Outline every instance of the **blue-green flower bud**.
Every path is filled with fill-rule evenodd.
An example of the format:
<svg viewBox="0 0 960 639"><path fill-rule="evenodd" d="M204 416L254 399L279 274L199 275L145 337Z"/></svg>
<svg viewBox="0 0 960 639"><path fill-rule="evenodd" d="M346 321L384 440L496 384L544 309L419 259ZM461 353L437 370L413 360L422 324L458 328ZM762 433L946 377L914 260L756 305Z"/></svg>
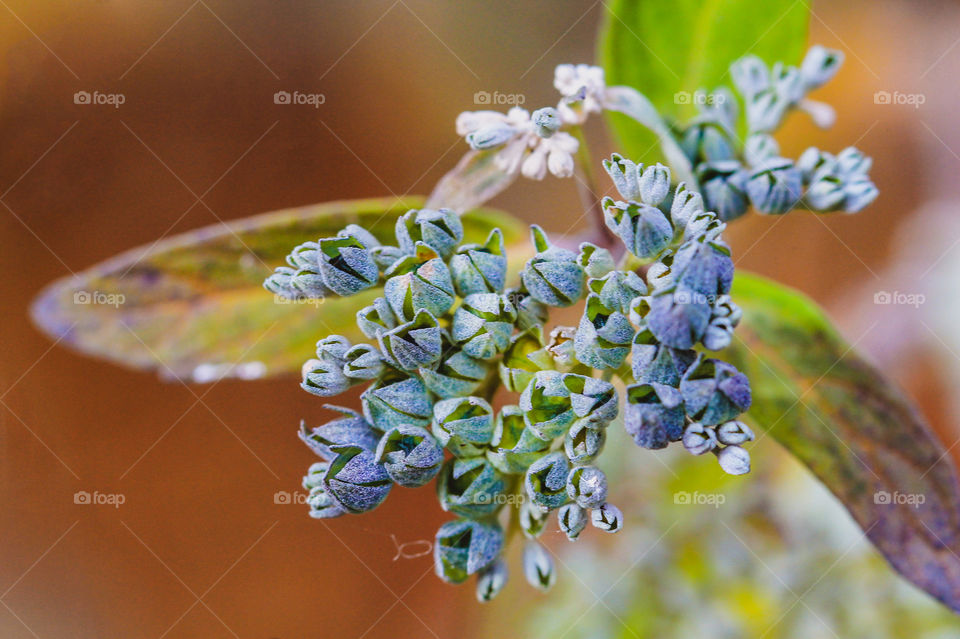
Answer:
<svg viewBox="0 0 960 639"><path fill-rule="evenodd" d="M685 242L676 252L671 266L674 282L680 290L699 293L700 297L693 295L690 301L699 302L710 302L715 296L728 294L732 285L734 268L729 247L720 239L709 240L705 235L704 237Z"/></svg>
<svg viewBox="0 0 960 639"><path fill-rule="evenodd" d="M603 165L621 196L627 200L637 200L640 196L640 192L638 179L643 168L632 161L614 152L609 160L603 160Z"/></svg>
<svg viewBox="0 0 960 639"><path fill-rule="evenodd" d="M369 511L375 508L384 501L393 485L383 466L375 461L375 453L358 446L347 445L335 447L336 457L330 464L323 481L324 489L337 505L346 511L355 514Z"/></svg>
<svg viewBox="0 0 960 639"><path fill-rule="evenodd" d="M779 127L787 110L792 104L790 99L779 86L773 86L747 99L745 106L748 129L752 132L770 132ZM790 85L786 83L781 86L787 87ZM784 78L789 82L791 77Z"/></svg>
<svg viewBox="0 0 960 639"><path fill-rule="evenodd" d="M552 557L549 553L539 542L531 540L526 543L523 552L523 566L525 578L530 585L544 592L549 590L556 583L556 573Z"/></svg>
<svg viewBox="0 0 960 639"><path fill-rule="evenodd" d="M338 237L352 237L358 240L366 249L371 250L382 245L370 231L356 224L349 224L337 233Z"/></svg>
<svg viewBox="0 0 960 639"><path fill-rule="evenodd" d="M527 539L535 539L542 535L549 514L549 510L543 508L528 500L526 500L521 503L517 514L519 527Z"/></svg>
<svg viewBox="0 0 960 639"><path fill-rule="evenodd" d="M392 246L376 246L369 250L370 254L380 271L385 273L395 263L406 255L400 247Z"/></svg>
<svg viewBox="0 0 960 639"><path fill-rule="evenodd" d="M517 327L521 330L526 330L536 327L542 327L546 322L548 318L548 307L544 304L537 300L527 292L523 286L516 288L505 289L504 294L511 302L518 311Z"/></svg>
<svg viewBox="0 0 960 639"><path fill-rule="evenodd" d="M341 296L349 296L375 285L379 278L379 269L367 250L359 240L351 236L321 239L319 243L319 271L326 287Z"/></svg>
<svg viewBox="0 0 960 639"><path fill-rule="evenodd" d="M336 395L345 391L356 382L344 375L343 370L344 360L326 357L322 359L312 359L305 362L302 368L302 377L301 388L312 394L324 397Z"/></svg>
<svg viewBox="0 0 960 639"><path fill-rule="evenodd" d="M846 213L856 213L864 208L875 200L879 193L878 188L868 179L864 178L855 180L847 184L844 189L845 197L843 203L843 208Z"/></svg>
<svg viewBox="0 0 960 639"><path fill-rule="evenodd" d="M631 323L643 330L646 326L646 319L649 314L651 307L652 296L639 296L631 301L628 318L630 319Z"/></svg>
<svg viewBox="0 0 960 639"><path fill-rule="evenodd" d="M572 305L583 297L585 285L585 274L582 267L577 262L577 255L571 251L550 245L548 238L539 226L531 225L532 242L538 253L527 262L521 274L522 283L533 298L549 306L564 307Z"/></svg>
<svg viewBox="0 0 960 639"><path fill-rule="evenodd" d="M804 97L806 92L803 79L798 68L787 65L781 62L776 62L773 67L771 74L773 81L775 90L790 107L796 104Z"/></svg>
<svg viewBox="0 0 960 639"><path fill-rule="evenodd" d="M568 475L567 482L567 494L570 500L587 509L598 508L606 501L608 488L606 475L598 468L594 466L585 466L572 469Z"/></svg>
<svg viewBox="0 0 960 639"><path fill-rule="evenodd" d="M703 199L700 193L696 191L688 190L685 183L681 182L676 188L670 209L670 218L677 229L685 229L694 216L704 212L704 204Z"/></svg>
<svg viewBox="0 0 960 639"><path fill-rule="evenodd" d="M456 350L449 356L442 360L435 370L423 367L419 371L424 383L430 392L441 398L464 397L470 395L477 390L486 377L489 371L490 363L472 357L460 350ZM450 351L444 347L445 353Z"/></svg>
<svg viewBox="0 0 960 639"><path fill-rule="evenodd" d="M401 425L385 433L380 440L376 452L376 461L382 464L390 478L399 485L410 487L422 486L431 480L439 471L444 460L443 448L424 427Z"/></svg>
<svg viewBox="0 0 960 639"><path fill-rule="evenodd" d="M333 448L338 446L353 445L372 451L376 448L380 436L360 414L350 409L324 404L324 408L340 413L344 415L310 430L302 420L298 434L301 439L315 454L328 461L333 459L336 455Z"/></svg>
<svg viewBox="0 0 960 639"><path fill-rule="evenodd" d="M633 271L613 271L599 279L592 279L588 281L588 291L597 294L603 306L626 316L634 299L647 294L648 290L642 278Z"/></svg>
<svg viewBox="0 0 960 639"><path fill-rule="evenodd" d="M842 179L834 175L825 175L811 183L805 195L805 200L812 210L824 212L836 210L842 206L847 196L845 189L846 185Z"/></svg>
<svg viewBox="0 0 960 639"><path fill-rule="evenodd" d="M570 468L568 458L561 452L555 452L542 456L528 468L524 478L525 491L530 501L544 509L556 509L563 505L567 500L566 482Z"/></svg>
<svg viewBox="0 0 960 639"><path fill-rule="evenodd" d="M421 242L433 248L441 257L448 258L463 238L463 226L457 213L449 209L432 210L427 208L420 210L410 210L398 219L396 225L396 236L400 249L411 255L416 253L416 243Z"/></svg>
<svg viewBox="0 0 960 639"><path fill-rule="evenodd" d="M504 386L511 392L523 392L537 371L552 369L554 365L553 360L544 347L542 328L538 326L517 334L511 338L510 344L505 351L499 365L500 378Z"/></svg>
<svg viewBox="0 0 960 639"><path fill-rule="evenodd" d="M869 172L872 165L872 159L854 147L847 147L837 154L836 159L836 171L842 177L866 176Z"/></svg>
<svg viewBox="0 0 960 639"><path fill-rule="evenodd" d="M338 517L346 513L340 506L325 490L322 486L313 486L309 491L306 502L309 507L309 517L316 519L322 519Z"/></svg>
<svg viewBox="0 0 960 639"><path fill-rule="evenodd" d="M391 309L399 320L405 322L410 321L419 310L427 310L436 317L441 317L450 310L455 300L454 289L449 269L434 249L423 243L418 241L416 254L407 257L395 263L385 274L388 278L384 286L384 295Z"/></svg>
<svg viewBox="0 0 960 639"><path fill-rule="evenodd" d="M662 203L669 192L671 181L671 174L669 168L662 164L658 163L655 165L647 166L643 171L638 180L641 201L645 204L656 206Z"/></svg>
<svg viewBox="0 0 960 639"><path fill-rule="evenodd" d="M718 162L733 159L735 155L735 146L729 135L722 126L714 122L700 122L686 129L681 140L681 148L694 165L706 162Z"/></svg>
<svg viewBox="0 0 960 639"><path fill-rule="evenodd" d="M536 129L537 135L542 138L550 138L562 126L562 121L559 112L554 107L545 107L532 112L531 119Z"/></svg>
<svg viewBox="0 0 960 639"><path fill-rule="evenodd" d="M646 277L651 289L655 293L674 287L674 274L672 268L675 253L672 249L667 249L659 256L658 260L650 264L647 270Z"/></svg>
<svg viewBox="0 0 960 639"><path fill-rule="evenodd" d="M748 206L746 191L746 183L749 175L738 162L731 160L719 162L703 164L697 167L697 175L707 207L716 213L722 221L727 221L735 219L746 213Z"/></svg>
<svg viewBox="0 0 960 639"><path fill-rule="evenodd" d="M673 238L674 232L672 226L664 213L656 207L631 201L627 202L614 201L605 197L603 204L605 222L609 229L622 240L628 251L641 258L652 258L669 246Z"/></svg>
<svg viewBox="0 0 960 639"><path fill-rule="evenodd" d="M332 293L325 283L318 266L297 269L291 276L290 281L290 285L296 294L293 298L306 299L323 299Z"/></svg>
<svg viewBox="0 0 960 639"><path fill-rule="evenodd" d="M494 514L505 502L506 484L503 477L485 457L473 457L466 459L451 459L445 463L438 478L437 486L438 498L443 509L465 517L478 518Z"/></svg>
<svg viewBox="0 0 960 639"><path fill-rule="evenodd" d="M590 518L588 511L576 504L567 504L560 508L558 515L558 522L560 530L565 534L570 541L575 541L586 526Z"/></svg>
<svg viewBox="0 0 960 639"><path fill-rule="evenodd" d="M372 345L366 344L358 344L347 351L344 357L343 373L349 378L360 380L375 380L383 373L384 363L380 351Z"/></svg>
<svg viewBox="0 0 960 639"><path fill-rule="evenodd" d="M742 475L750 472L750 456L748 451L738 446L725 446L717 455L721 468L727 473L733 475Z"/></svg>
<svg viewBox="0 0 960 639"><path fill-rule="evenodd" d="M495 125L491 126L482 127L466 135L465 140L473 150L483 150L495 148L501 146L513 138L516 134L516 130L510 126L504 125Z"/></svg>
<svg viewBox="0 0 960 639"><path fill-rule="evenodd" d="M364 308L357 312L357 323L358 327L365 336L371 339L377 339L381 333L396 327L398 323L396 318L385 298L380 297L375 299L371 305Z"/></svg>
<svg viewBox="0 0 960 639"><path fill-rule="evenodd" d="M696 351L690 350L675 349L660 343L650 331L645 329L637 332L632 343L631 363L633 376L636 383L641 384L662 384L677 387L685 371L696 360Z"/></svg>
<svg viewBox="0 0 960 639"><path fill-rule="evenodd" d="M482 522L465 519L458 519L443 524L436 534L434 546L435 571L438 577L449 583L460 584L469 577L493 563L499 557L503 544L503 531L496 522Z"/></svg>
<svg viewBox="0 0 960 639"><path fill-rule="evenodd" d="M307 268L308 269L317 270L319 262L319 246L317 242L309 241L296 246L285 258L288 265L295 270Z"/></svg>
<svg viewBox="0 0 960 639"><path fill-rule="evenodd" d="M735 61L730 67L730 72L734 85L742 95L748 98L770 87L770 80L769 71L765 63L755 55L746 55Z"/></svg>
<svg viewBox="0 0 960 639"><path fill-rule="evenodd" d="M707 452L714 450L718 444L715 429L704 425L698 422L693 422L686 427L683 435L682 442L685 449L693 455L701 455Z"/></svg>
<svg viewBox="0 0 960 639"><path fill-rule="evenodd" d="M298 299L302 297L302 293L293 286L292 280L296 272L296 270L288 266L281 266L276 268L274 272L264 280L263 287L269 292L287 299Z"/></svg>
<svg viewBox="0 0 960 639"><path fill-rule="evenodd" d="M591 522L593 526L605 532L612 533L619 532L623 524L623 516L619 508L609 503L604 503L601 507L591 510Z"/></svg>
<svg viewBox="0 0 960 639"><path fill-rule="evenodd" d="M524 412L524 418L531 431L538 437L546 441L551 440L561 435L567 430L577 417L570 402L570 392L564 383L564 374L556 371L539 371L524 390L519 400L519 406Z"/></svg>
<svg viewBox="0 0 960 639"><path fill-rule="evenodd" d="M800 68L800 73L807 91L820 87L834 77L843 62L844 56L841 51L826 48L819 45L815 45L808 50Z"/></svg>
<svg viewBox="0 0 960 639"><path fill-rule="evenodd" d="M793 209L798 204L803 194L801 172L794 167L791 161L780 158L774 158L762 164L751 173L746 185L746 191L753 205L760 213L769 214L783 214Z"/></svg>
<svg viewBox="0 0 960 639"><path fill-rule="evenodd" d="M407 377L400 375L389 375L382 378L369 387L361 396L363 412L368 422L376 429L386 431L403 424L421 426L429 426L433 413L433 403L427 390L422 381L415 377Z"/></svg>
<svg viewBox="0 0 960 639"><path fill-rule="evenodd" d="M517 406L504 406L496 416L494 431L487 457L498 470L506 474L522 473L550 447L550 443L539 438L527 427L523 417L523 411Z"/></svg>
<svg viewBox="0 0 960 639"><path fill-rule="evenodd" d="M547 351L554 363L554 368L562 372L569 372L574 369L583 367L576 358L575 345L576 328L569 326L557 326L550 332L550 340L547 346Z"/></svg>
<svg viewBox="0 0 960 639"><path fill-rule="evenodd" d="M636 384L627 387L627 402L625 408L625 429L639 446L650 449L664 449L670 442L681 439L684 427L684 414L683 397L677 389L661 384Z"/></svg>
<svg viewBox="0 0 960 639"><path fill-rule="evenodd" d="M494 412L489 403L481 397L459 397L438 401L434 407L432 426L433 433L444 447L448 448L457 457L473 457L482 455L493 437L494 427Z"/></svg>
<svg viewBox="0 0 960 639"><path fill-rule="evenodd" d="M657 340L669 347L683 350L692 348L704 335L711 316L711 307L705 296L684 286L679 286L674 289L660 292L650 298L650 310L645 318L645 325Z"/></svg>
<svg viewBox="0 0 960 639"><path fill-rule="evenodd" d="M442 331L435 317L427 310L419 310L412 320L380 335L378 339L384 358L394 367L407 372L414 371L421 367L427 367L439 360L442 353Z"/></svg>
<svg viewBox="0 0 960 639"><path fill-rule="evenodd" d="M733 303L729 296L723 295L718 298L714 304L711 318L702 340L705 347L710 350L721 350L729 346L732 341L733 332L740 320L742 313L739 307Z"/></svg>
<svg viewBox="0 0 960 639"><path fill-rule="evenodd" d="M603 305L598 294L592 292L588 297L574 341L577 359L582 363L596 369L618 369L622 364L629 352L634 330L627 317L618 311L612 310Z"/></svg>
<svg viewBox="0 0 960 639"><path fill-rule="evenodd" d="M771 135L762 133L756 133L747 138L744 149L744 156L749 166L756 167L761 165L780 156L779 144Z"/></svg>
<svg viewBox="0 0 960 639"><path fill-rule="evenodd" d="M598 247L590 242L580 243L577 261L584 271L588 278L602 278L615 269L614 260L610 252L606 249Z"/></svg>
<svg viewBox="0 0 960 639"><path fill-rule="evenodd" d="M517 318L517 311L506 296L493 293L477 293L468 296L455 312L452 327L452 337L468 355L482 359L491 359L506 349L509 345L514 323Z"/></svg>
<svg viewBox="0 0 960 639"><path fill-rule="evenodd" d="M576 417L587 422L602 427L615 419L618 413L618 400L616 390L610 382L590 377L568 373L563 376L563 382L570 394L570 403Z"/></svg>
<svg viewBox="0 0 960 639"><path fill-rule="evenodd" d="M571 464L578 465L588 464L595 460L602 451L606 440L606 424L580 420L571 427L564 436L564 452Z"/></svg>
<svg viewBox="0 0 960 639"><path fill-rule="evenodd" d="M687 413L691 418L709 427L733 419L748 409L751 403L751 390L748 378L733 366L720 360L709 358L701 358L698 362L691 366L685 374L680 386Z"/></svg>
<svg viewBox="0 0 960 639"><path fill-rule="evenodd" d="M722 424L716 428L716 436L718 441L726 446L739 445L754 440L754 435L751 429L746 424L741 421L734 420Z"/></svg>
<svg viewBox="0 0 960 639"><path fill-rule="evenodd" d="M496 560L489 566L478 573L476 595L479 602L483 603L488 602L496 597L507 583L509 576L509 571L506 563L502 558Z"/></svg>
<svg viewBox="0 0 960 639"><path fill-rule="evenodd" d="M304 489L309 491L318 487L322 488L323 484L323 477L329 467L328 461L314 462L308 469L307 473L302 479L301 485Z"/></svg>
<svg viewBox="0 0 960 639"><path fill-rule="evenodd" d="M449 266L456 292L462 298L474 293L499 293L503 291L507 269L507 261L503 241L503 235L499 228L494 228L483 245L473 244L461 246L450 259Z"/></svg>

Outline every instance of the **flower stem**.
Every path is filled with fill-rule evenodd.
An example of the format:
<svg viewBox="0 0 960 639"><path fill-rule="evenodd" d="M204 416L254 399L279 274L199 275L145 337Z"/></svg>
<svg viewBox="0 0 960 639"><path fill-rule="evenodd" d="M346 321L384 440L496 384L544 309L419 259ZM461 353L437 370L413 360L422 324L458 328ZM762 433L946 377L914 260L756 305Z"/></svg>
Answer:
<svg viewBox="0 0 960 639"><path fill-rule="evenodd" d="M606 226L600 200L600 193L597 187L592 158L582 128L578 125L570 127L569 131L579 142L578 150L576 156L577 181L578 189L584 209L590 216L592 231L590 235L590 241L603 248L612 249L616 245L614 235Z"/></svg>

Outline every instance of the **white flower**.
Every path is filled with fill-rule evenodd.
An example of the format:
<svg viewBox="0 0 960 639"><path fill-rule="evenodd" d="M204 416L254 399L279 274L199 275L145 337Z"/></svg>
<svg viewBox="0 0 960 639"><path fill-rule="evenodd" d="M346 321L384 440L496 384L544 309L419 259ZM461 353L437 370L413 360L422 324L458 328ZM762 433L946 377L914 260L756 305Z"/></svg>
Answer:
<svg viewBox="0 0 960 639"><path fill-rule="evenodd" d="M578 149L579 141L568 133L556 132L548 138L541 137L528 111L519 107L513 107L505 114L493 111L464 112L459 115L456 122L457 133L463 136L473 149L480 150L500 148L495 157L496 164L508 174L520 173L531 179L542 180L548 171L558 177L570 177L573 173L574 164L573 155Z"/></svg>
<svg viewBox="0 0 960 639"><path fill-rule="evenodd" d="M602 67L583 64L574 65L570 64L557 65L555 71L554 86L563 96L558 108L564 121L571 124L582 124L590 113L602 113L607 100L607 90Z"/></svg>

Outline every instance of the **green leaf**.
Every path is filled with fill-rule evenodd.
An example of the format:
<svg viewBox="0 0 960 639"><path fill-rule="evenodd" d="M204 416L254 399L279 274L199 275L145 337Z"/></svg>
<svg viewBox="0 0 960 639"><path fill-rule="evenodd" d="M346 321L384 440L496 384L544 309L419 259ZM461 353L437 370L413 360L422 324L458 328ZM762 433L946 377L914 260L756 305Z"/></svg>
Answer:
<svg viewBox="0 0 960 639"><path fill-rule="evenodd" d="M362 341L354 323L356 311L379 295L379 287L352 297L294 304L276 297L262 288L262 281L296 244L334 234L351 222L371 230L383 243L392 243L395 219L409 209L421 207L423 198L411 197L399 201L392 198L334 202L268 213L225 224L206 227L121 254L72 277L61 279L48 286L32 304L34 322L52 337L84 353L138 369L153 370L165 376L204 382L226 376L253 377L298 371L305 360L312 356L316 340L334 332ZM482 242L493 227L501 227L507 244L526 241L526 225L502 212L478 209L463 216L466 242ZM517 258L523 257L521 249L513 251Z"/></svg>
<svg viewBox="0 0 960 639"><path fill-rule="evenodd" d="M859 356L833 329L824 314L808 299L773 282L738 271L733 296L745 313L737 334L739 338L728 352L733 362L750 377L754 401L747 417L760 431L772 435L805 464L838 497L870 539L898 572L954 610L960 612L960 559L953 549L960 548L960 492L956 471L948 452L899 390Z"/></svg>
<svg viewBox="0 0 960 639"><path fill-rule="evenodd" d="M731 62L749 53L755 55L769 63L780 61L791 64L799 63L806 45L809 10L807 3L793 0L675 0L668 2L627 0L611 0L606 3L607 10L599 44L599 57L604 68L608 85L625 85L641 91L666 119L692 116L694 108L675 99L675 94L684 91L691 94L698 89L713 90L719 86L731 84L728 69ZM622 152L636 160L647 162L663 159L653 152L658 136L618 114L611 114L609 119L623 147Z"/></svg>

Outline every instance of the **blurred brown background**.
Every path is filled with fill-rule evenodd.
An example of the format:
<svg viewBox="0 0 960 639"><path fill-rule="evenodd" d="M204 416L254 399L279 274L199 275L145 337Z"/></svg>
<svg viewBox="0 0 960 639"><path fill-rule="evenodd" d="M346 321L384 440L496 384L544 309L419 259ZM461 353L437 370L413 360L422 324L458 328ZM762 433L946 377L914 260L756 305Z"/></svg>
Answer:
<svg viewBox="0 0 960 639"><path fill-rule="evenodd" d="M430 557L398 558L397 544L430 538L444 517L429 490L398 490L375 514L323 523L308 519L305 506L274 503L277 491L295 491L312 456L294 435L301 417L318 423L324 411L290 379L186 388L57 349L28 322L28 303L44 283L164 235L283 207L343 198L427 192L464 150L452 127L456 114L472 108L476 90L523 94L531 108L556 102L551 70L557 63L591 61L603 4L591 2L258 1L6 0L0 2L0 218L4 346L0 374L3 521L0 531L0 637L462 637L461 620L482 614L470 587L448 588L433 577ZM853 143L875 158L873 176L883 195L861 216L750 218L735 226L731 238L739 264L801 289L828 307L849 339L887 368L919 402L949 446L960 434L953 421L950 338L932 321L916 336L917 317L871 303L874 292L893 289L905 228L929 226L942 244L919 255L936 274L960 233L958 226L937 226L920 212L936 201L947 211L958 192L960 129L955 126L960 64L960 7L956 2L862 1L815 3L810 39L848 53L841 75L818 95L838 108L838 125L825 133L796 115L780 138L788 156L811 144L834 151ZM493 203L560 232L571 228L582 214L573 181L547 179L542 185L522 181ZM273 104L278 90L324 94L320 107ZM120 107L74 104L76 91L123 94ZM124 495L121 507L76 505L76 491ZM923 105L876 104L875 91L924 95ZM596 126L597 156L610 149ZM890 341L905 345L891 354Z"/></svg>

